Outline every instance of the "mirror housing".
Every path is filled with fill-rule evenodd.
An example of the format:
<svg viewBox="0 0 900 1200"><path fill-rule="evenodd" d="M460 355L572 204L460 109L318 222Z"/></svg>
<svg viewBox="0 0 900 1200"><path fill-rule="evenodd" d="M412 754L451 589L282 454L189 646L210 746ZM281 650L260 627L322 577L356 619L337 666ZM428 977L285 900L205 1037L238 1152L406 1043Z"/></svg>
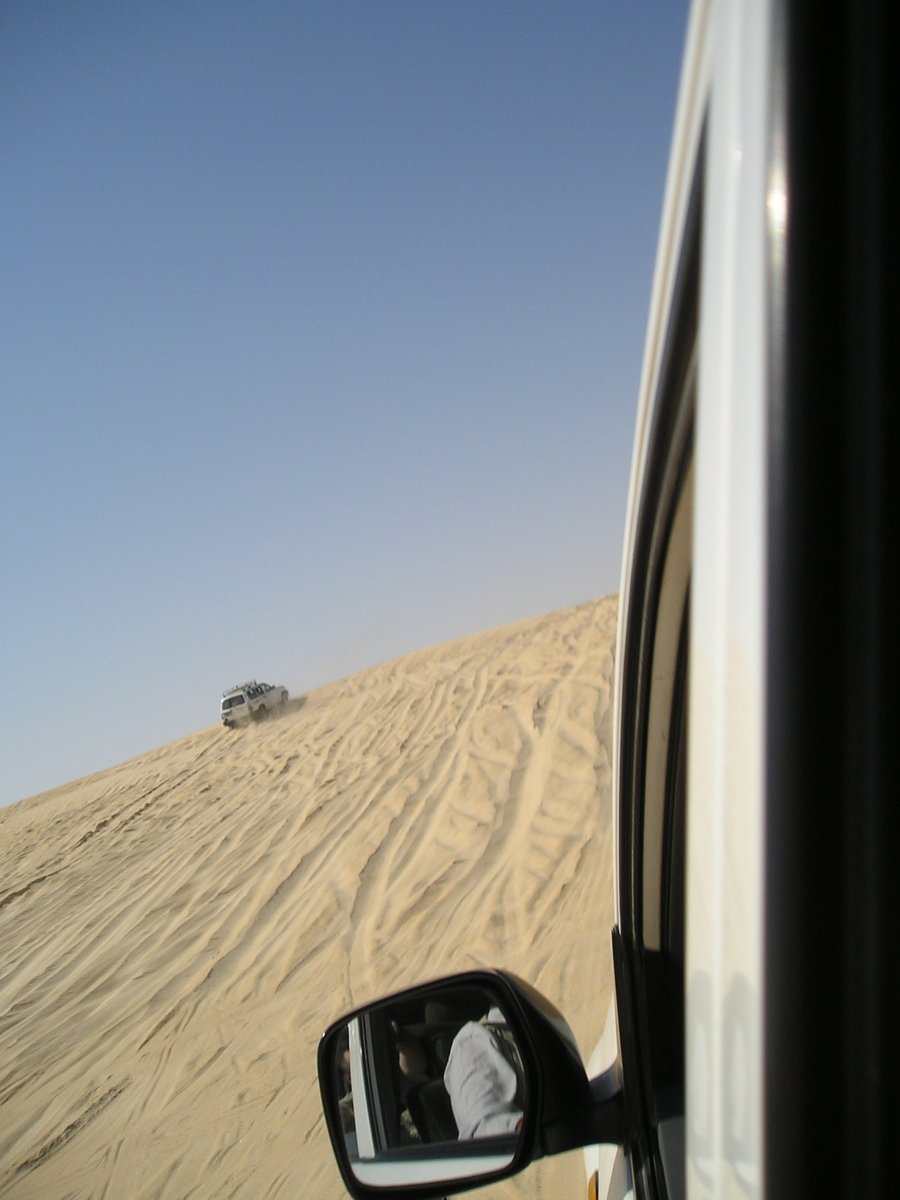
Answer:
<svg viewBox="0 0 900 1200"><path fill-rule="evenodd" d="M332 1146L347 1190L358 1199L430 1200L501 1179L518 1172L535 1159L598 1142L622 1143L624 1122L618 1066L589 1082L572 1031L556 1008L529 985L506 971L482 970L440 979L387 996L340 1018L323 1034L318 1051L318 1074L322 1102Z"/></svg>

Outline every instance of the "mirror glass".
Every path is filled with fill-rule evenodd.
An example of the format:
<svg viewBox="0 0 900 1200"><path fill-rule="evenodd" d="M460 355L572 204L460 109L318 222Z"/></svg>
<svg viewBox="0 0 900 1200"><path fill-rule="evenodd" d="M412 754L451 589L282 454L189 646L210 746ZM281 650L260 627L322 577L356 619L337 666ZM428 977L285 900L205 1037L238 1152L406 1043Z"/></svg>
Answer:
<svg viewBox="0 0 900 1200"><path fill-rule="evenodd" d="M332 1031L324 1062L330 1063L331 1079L322 1081L340 1121L347 1164L357 1181L374 1187L437 1182L494 1174L510 1166L519 1144L527 1101L527 1082L519 1044L496 995L486 985L466 983L419 989L369 1007Z"/></svg>

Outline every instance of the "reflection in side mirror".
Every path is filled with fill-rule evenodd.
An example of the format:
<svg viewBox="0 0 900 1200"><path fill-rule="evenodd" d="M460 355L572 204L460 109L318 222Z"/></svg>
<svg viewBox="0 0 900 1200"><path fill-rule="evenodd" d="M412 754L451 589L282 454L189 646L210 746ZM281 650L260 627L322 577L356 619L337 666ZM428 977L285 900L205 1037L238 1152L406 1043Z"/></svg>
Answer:
<svg viewBox="0 0 900 1200"><path fill-rule="evenodd" d="M601 1141L620 1142L625 1132L618 1065L589 1083L572 1034L562 1015L530 986L503 971L476 971L422 985L372 1003L336 1021L324 1034L318 1052L319 1086L332 1145L347 1189L358 1198L401 1194L410 1200L438 1197L513 1174L538 1157Z"/></svg>
<svg viewBox="0 0 900 1200"><path fill-rule="evenodd" d="M496 990L482 984L449 984L445 987L403 995L370 1007L331 1030L324 1064L331 1077L331 1103L339 1115L346 1160L356 1181L378 1187L392 1187L497 1175L513 1163L521 1136L527 1100L527 1079L520 1048Z"/></svg>

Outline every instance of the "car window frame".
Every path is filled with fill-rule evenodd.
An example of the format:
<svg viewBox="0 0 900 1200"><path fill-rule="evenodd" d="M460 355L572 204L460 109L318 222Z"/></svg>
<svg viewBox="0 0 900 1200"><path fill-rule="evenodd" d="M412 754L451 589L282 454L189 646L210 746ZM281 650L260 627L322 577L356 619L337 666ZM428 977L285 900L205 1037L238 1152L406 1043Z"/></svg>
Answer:
<svg viewBox="0 0 900 1200"><path fill-rule="evenodd" d="M690 640L689 627L693 521L693 431L697 389L704 139L701 135L686 213L648 440L623 624L619 736L618 827L618 925L613 936L620 1038L628 1112L629 1152L637 1194L677 1200L684 1194L684 952L686 769Z"/></svg>

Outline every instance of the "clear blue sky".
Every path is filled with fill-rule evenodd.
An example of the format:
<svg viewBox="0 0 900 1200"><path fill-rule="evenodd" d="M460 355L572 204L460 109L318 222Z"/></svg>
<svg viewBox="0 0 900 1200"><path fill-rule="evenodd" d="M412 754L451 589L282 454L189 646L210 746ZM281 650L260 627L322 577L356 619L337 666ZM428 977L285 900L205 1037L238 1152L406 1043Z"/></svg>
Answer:
<svg viewBox="0 0 900 1200"><path fill-rule="evenodd" d="M406 652L617 590L626 490L645 326L686 17L686 3L546 0L274 0L262 3L5 0L0 9L0 520L3 713L0 723L0 804L107 767L217 721L221 689L252 675L302 692Z"/></svg>

